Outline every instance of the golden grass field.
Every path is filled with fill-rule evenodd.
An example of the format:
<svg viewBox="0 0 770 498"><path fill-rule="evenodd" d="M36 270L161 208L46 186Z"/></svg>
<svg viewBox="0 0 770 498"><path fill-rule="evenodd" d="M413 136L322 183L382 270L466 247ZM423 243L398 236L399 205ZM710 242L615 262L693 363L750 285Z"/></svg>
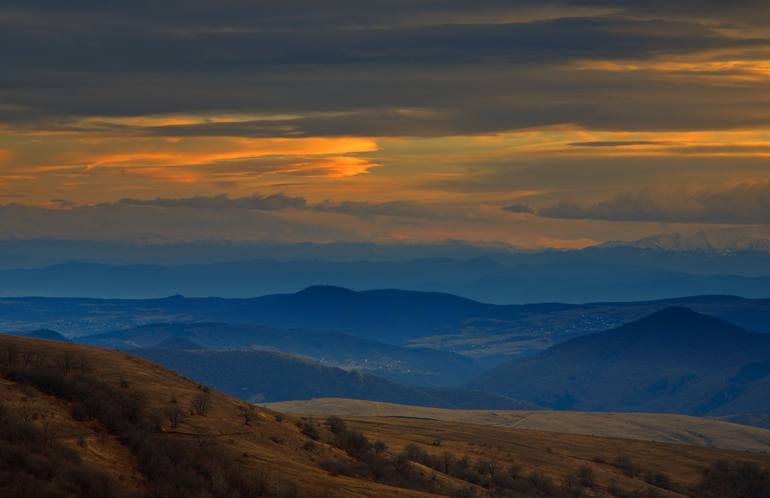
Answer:
<svg viewBox="0 0 770 498"><path fill-rule="evenodd" d="M693 446L711 447L759 452L770 452L770 430L712 419L673 414L571 412L559 411L545 411L460 410L413 406L371 401L334 398L269 403L264 405L278 411L300 415L338 415L344 417L392 417L426 419L449 422L484 425L562 433L600 436L685 444Z"/></svg>

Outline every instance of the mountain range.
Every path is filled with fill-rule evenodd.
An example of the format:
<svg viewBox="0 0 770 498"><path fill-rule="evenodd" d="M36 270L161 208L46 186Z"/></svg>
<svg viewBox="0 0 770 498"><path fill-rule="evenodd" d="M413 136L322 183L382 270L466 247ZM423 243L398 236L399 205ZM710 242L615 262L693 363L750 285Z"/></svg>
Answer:
<svg viewBox="0 0 770 498"><path fill-rule="evenodd" d="M277 329L340 333L360 339L393 345L433 349L470 356L487 367L515 357L530 355L571 338L613 328L671 306L685 306L698 312L718 317L752 331L770 333L770 300L741 298L733 296L697 296L675 299L619 303L503 305L487 304L447 294L394 290L355 291L329 286L315 286L297 293L269 295L251 299L191 298L177 296L161 299L135 300L66 298L0 298L0 330L21 333L43 328L55 330L70 338L126 330L146 325L164 323L224 322L233 325L258 325Z"/></svg>
<svg viewBox="0 0 770 498"><path fill-rule="evenodd" d="M47 240L0 240L0 296L94 297L99 298L156 298L179 294L196 297L214 296L240 298L279 293L292 293L319 283L358 290L387 288L448 293L495 304L546 302L582 302L646 300L705 294L731 294L746 297L766 297L765 290L770 287L770 229L766 225L685 233L664 233L633 241L612 241L576 250L529 250L503 245L480 246L454 241L425 244L338 243L334 244L206 241L149 244L109 241Z"/></svg>
<svg viewBox="0 0 770 498"><path fill-rule="evenodd" d="M641 300L718 293L741 295L745 297L765 297L765 289L770 288L770 276L749 276L737 274L702 274L654 268L643 264L647 258L640 256L638 264L591 261L601 256L591 257L586 251L580 258L568 259L561 253L546 253L521 259L536 260L528 263L505 262L488 257L469 259L430 258L401 261L363 261L351 262L262 260L175 266L145 265L111 265L92 263L64 263L46 267L0 270L0 296L19 296L135 298L155 298L178 294L194 297L219 296L229 298L244 298L275 293L291 293L319 283L359 290L382 288L443 292L493 303L617 301Z"/></svg>

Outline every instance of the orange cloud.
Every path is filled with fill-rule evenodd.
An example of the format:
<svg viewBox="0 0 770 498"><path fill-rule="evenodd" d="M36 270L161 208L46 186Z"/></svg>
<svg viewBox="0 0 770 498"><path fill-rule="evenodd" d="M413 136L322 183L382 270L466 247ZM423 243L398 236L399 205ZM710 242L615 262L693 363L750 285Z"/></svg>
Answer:
<svg viewBox="0 0 770 498"><path fill-rule="evenodd" d="M116 166L130 167L135 166L193 166L233 161L240 161L271 156L320 156L354 154L377 151L377 145L373 140L362 138L308 138L290 139L282 138L250 139L226 137L183 139L171 142L161 139L144 139L128 140L116 139L65 153L60 158L69 164L80 163L90 168Z"/></svg>
<svg viewBox="0 0 770 498"><path fill-rule="evenodd" d="M599 60L595 59L575 61L572 66L579 70L609 72L653 72L670 75L682 74L687 76L718 77L721 82L728 80L754 82L770 79L770 54L715 51L685 56L678 58L661 58L630 60Z"/></svg>

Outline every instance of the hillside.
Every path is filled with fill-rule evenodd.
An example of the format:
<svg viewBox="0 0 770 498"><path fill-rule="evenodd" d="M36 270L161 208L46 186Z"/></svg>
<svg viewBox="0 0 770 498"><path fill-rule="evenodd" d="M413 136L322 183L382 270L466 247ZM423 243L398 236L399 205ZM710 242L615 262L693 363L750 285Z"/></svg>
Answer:
<svg viewBox="0 0 770 498"><path fill-rule="evenodd" d="M162 497L197 496L208 489L208 496L231 496L237 492L261 496L288 497L429 496L372 482L331 475L319 467L320 458L346 458L336 450L318 447L312 452L302 448L313 441L303 434L293 420L264 409L252 407L134 356L87 347L22 338L2 336L0 340L1 399L4 412L28 431L31 439L41 438L40 456L33 457L33 445L26 446L30 461L18 460L14 483L27 483L25 493L3 480L0 484L3 497L91 496L108 498L114 496L155 496ZM71 461L73 479L88 487L67 494L53 489L56 483L41 485L47 478L36 469L27 477L22 469L25 464L41 470L46 457L55 466ZM63 455L57 461L47 448L54 447Z"/></svg>
<svg viewBox="0 0 770 498"><path fill-rule="evenodd" d="M344 397L395 402L427 406L458 407L517 408L530 406L506 397L463 389L414 387L404 385L369 374L324 365L317 362L281 353L257 350L205 350L147 348L131 350L131 352L239 398L254 401L278 401L296 399L310 399L320 397Z"/></svg>
<svg viewBox="0 0 770 498"><path fill-rule="evenodd" d="M753 333L713 317L702 315L681 307L672 307L617 328L567 341L532 357L508 363L483 374L473 387L513 396L550 408L596 411L636 411L673 412L702 415L765 414L770 413L770 335Z"/></svg>
<svg viewBox="0 0 770 498"><path fill-rule="evenodd" d="M186 339L207 349L242 349L253 348L273 350L314 359L327 365L363 371L404 383L441 386L466 384L480 373L480 369L468 358L453 353L421 348L407 348L359 338L346 334L300 330L286 330L250 324L203 323L152 324L130 329L77 338L78 342L108 348L129 349L155 347L160 343L172 339ZM169 349L187 349L173 347ZM170 343L165 343L167 350Z"/></svg>
<svg viewBox="0 0 770 498"><path fill-rule="evenodd" d="M448 422L485 425L550 432L623 438L681 444L695 446L766 452L770 451L770 430L707 418L670 414L580 412L554 411L445 409L360 400L333 398L268 403L262 405L284 413L320 416L337 415L347 417L379 419L386 418L401 418L434 420Z"/></svg>
<svg viewBox="0 0 770 498"><path fill-rule="evenodd" d="M110 497L251 496L290 498L476 496L516 496L566 498L577 488L588 497L612 492L616 497L642 490L637 496L701 496L700 489L712 489L745 476L762 476L762 466L770 464L768 455L675 445L418 420L395 420L373 423L364 420L332 421L298 419L244 403L136 357L123 353L51 341L2 336L0 340L0 371L3 429L0 433L1 447L17 455L12 459L0 459L1 472L0 487L3 496L39 498L70 496ZM735 463L716 465L721 459Z"/></svg>

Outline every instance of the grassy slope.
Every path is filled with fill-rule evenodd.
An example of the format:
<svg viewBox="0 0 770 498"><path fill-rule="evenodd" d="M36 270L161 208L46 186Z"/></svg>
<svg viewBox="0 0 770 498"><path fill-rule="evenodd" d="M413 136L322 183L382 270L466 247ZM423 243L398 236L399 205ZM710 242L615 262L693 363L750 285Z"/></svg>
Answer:
<svg viewBox="0 0 770 498"><path fill-rule="evenodd" d="M696 446L755 451L770 451L770 430L757 428L710 419L670 414L569 412L553 411L454 410L358 400L334 398L313 399L265 404L270 408L287 413L307 415L337 415L345 417L399 417L433 419L441 421L495 426L553 432L601 436L686 444Z"/></svg>
<svg viewBox="0 0 770 498"><path fill-rule="evenodd" d="M245 425L238 409L246 403L212 390L210 411L207 416L189 416L175 429L165 428L168 437L187 440L194 445L202 438L213 438L225 453L240 465L245 473L265 472L277 481L290 480L304 489L333 491L333 496L360 497L430 496L423 494L345 477L333 477L318 467L316 460L320 456L310 454L301 447L310 440L302 435L291 417L278 421L273 411L258 408L258 421L250 427ZM87 358L94 373L103 381L117 386L124 382L145 395L149 406L161 409L171 406L170 399L174 397L181 408L187 410L190 402L200 391L198 384L145 360L121 353L94 348L25 338L2 336L0 340L0 351L12 345L22 352L31 351L45 353L48 361L57 361L65 350ZM137 473L132 455L112 437L103 445L95 435L105 430L93 421L77 423L72 416L72 408L62 401L34 390L27 386L22 386L3 380L0 400L12 409L17 409L20 405L34 403L34 411L41 414L52 413L61 438L82 456L85 468L106 471L134 488L141 487L141 477ZM75 443L80 435L87 437L88 442L85 449ZM33 423L42 424L43 416Z"/></svg>
<svg viewBox="0 0 770 498"><path fill-rule="evenodd" d="M770 462L769 455L707 448L699 448L676 444L658 443L590 436L561 434L487 426L478 426L437 421L408 419L390 420L363 418L347 418L351 426L387 443L392 449L399 450L413 441L433 453L449 452L459 455L467 455L474 459L493 459L504 466L515 463L522 466L524 473L536 470L558 482L584 465L588 465L594 470L599 488L605 488L610 481L615 480L626 490L645 489L649 487L640 477L628 477L610 463L620 455L628 455L642 471L661 472L671 477L678 484L690 487L699 481L703 469L716 459L747 460L766 465ZM664 496L682 496L662 490L658 492ZM441 440L441 447L433 446L435 440Z"/></svg>
<svg viewBox="0 0 770 498"><path fill-rule="evenodd" d="M639 479L626 477L613 465L597 463L597 459L611 460L621 452L629 454L645 470L664 471L684 486L695 483L706 465L718 459L729 459L770 463L767 455L646 442L552 433L447 422L401 419L353 419L350 425L362 431L372 440L380 439L386 442L391 453L399 452L409 443L417 443L432 452L450 451L458 456L467 454L474 458L495 458L502 464L516 462L528 470L536 469L558 480L585 464L594 466L600 488L614 480L630 490L645 486ZM298 429L295 418L278 416L271 410L258 407L256 423L245 426L238 412L245 403L212 390L210 411L206 416L190 415L174 430L164 423L162 437L173 438L193 450L204 444L216 445L222 456L232 462L245 474L267 473L274 483L291 482L325 496L362 497L416 497L433 495L392 487L362 479L333 476L319 468L319 459L333 455L339 459L347 458L341 451L319 443L312 452L302 448L310 441ZM78 359L86 358L89 372L107 384L143 393L151 410L161 410L173 406L188 407L191 400L203 391L198 384L142 359L116 352L56 342L0 336L0 355L7 352L9 346L21 352L32 351L45 354L45 361L55 366L68 351ZM72 418L72 406L24 386L5 381L0 392L0 399L17 412L22 405L33 402L39 413L52 414L58 429L57 436L82 454L85 468L108 472L129 486L141 488L143 484L132 455L116 440L108 437L102 442L97 434L104 431L94 421L78 422ZM85 448L75 443L80 435L86 438ZM437 437L443 441L440 448L431 445ZM328 433L322 431L321 440L328 439Z"/></svg>

